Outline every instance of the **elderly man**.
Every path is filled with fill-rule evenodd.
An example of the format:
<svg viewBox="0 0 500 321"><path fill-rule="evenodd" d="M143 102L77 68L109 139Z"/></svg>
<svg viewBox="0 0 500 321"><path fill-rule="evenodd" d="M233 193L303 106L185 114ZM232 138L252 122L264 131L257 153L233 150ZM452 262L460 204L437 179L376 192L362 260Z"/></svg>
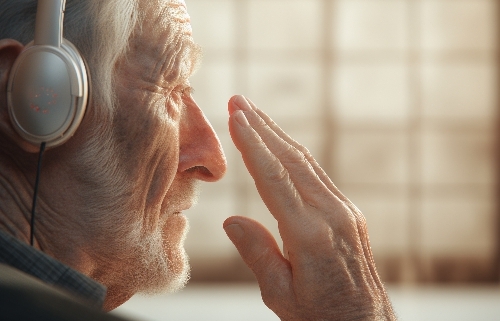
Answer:
<svg viewBox="0 0 500 321"><path fill-rule="evenodd" d="M216 135L190 94L189 78L199 62L200 51L192 38L189 18L183 0L67 0L64 23L65 37L75 44L87 62L92 81L92 98L82 123L72 138L66 144L46 150L42 171L33 248L29 246L30 223L29 210L31 205L38 147L23 139L13 128L7 108L7 80L16 59L33 36L36 0L0 0L0 245L2 313L20 316L38 312L49 319L114 318L99 314L92 306L101 306L109 312L138 292L174 291L185 285L189 269L183 245L188 222L181 212L195 203L197 183L201 181L213 182L221 178L226 170L226 162ZM269 232L259 223L244 217L230 217L224 223L225 231L257 278L265 304L283 320L310 320L395 319L388 297L376 272L363 216L349 200L343 196L307 151L284 133L269 117L243 96L234 96L229 102L229 130L263 200L278 222L285 249L283 254ZM68 315L64 309L79 312Z"/></svg>

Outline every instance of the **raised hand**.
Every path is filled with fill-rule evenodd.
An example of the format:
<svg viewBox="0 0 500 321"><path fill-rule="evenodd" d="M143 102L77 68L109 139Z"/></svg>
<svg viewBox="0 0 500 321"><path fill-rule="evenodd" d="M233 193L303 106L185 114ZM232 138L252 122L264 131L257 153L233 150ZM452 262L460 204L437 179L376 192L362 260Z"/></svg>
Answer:
<svg viewBox="0 0 500 321"><path fill-rule="evenodd" d="M246 263L253 271L258 281L264 303L283 320L396 320L387 295L377 273L370 246L364 216L336 187L306 149L292 139L276 125L269 117L243 96L233 96L229 102L229 128L234 143L240 152L247 168L254 180L260 196L278 223L279 230L285 249L283 255L270 232L258 222L244 217L230 217L224 223L224 229Z"/></svg>

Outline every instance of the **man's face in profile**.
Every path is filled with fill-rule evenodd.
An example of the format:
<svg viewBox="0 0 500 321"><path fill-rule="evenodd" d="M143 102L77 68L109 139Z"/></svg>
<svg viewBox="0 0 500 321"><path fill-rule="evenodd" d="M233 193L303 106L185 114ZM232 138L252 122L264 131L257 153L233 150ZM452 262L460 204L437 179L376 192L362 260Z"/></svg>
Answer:
<svg viewBox="0 0 500 321"><path fill-rule="evenodd" d="M119 253L111 254L121 263L121 276L116 285L128 284L134 291L174 290L184 285L188 277L188 264L183 244L188 224L182 212L192 206L196 200L198 181L215 181L221 178L226 168L225 158L218 140L212 128L191 96L189 78L200 60L200 48L193 42L189 17L183 1L142 1L140 8L142 26L137 28L130 41L129 50L123 59L118 62L116 76L116 91L118 104L112 127L114 148L112 162L116 162L116 184L127 189L126 196L121 199L123 211L115 211L117 228L109 238L119 245Z"/></svg>

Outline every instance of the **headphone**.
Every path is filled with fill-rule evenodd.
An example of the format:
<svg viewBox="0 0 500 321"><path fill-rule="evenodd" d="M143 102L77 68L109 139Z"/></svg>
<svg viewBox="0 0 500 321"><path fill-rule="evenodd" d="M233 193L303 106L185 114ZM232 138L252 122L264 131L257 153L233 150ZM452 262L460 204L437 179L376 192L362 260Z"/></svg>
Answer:
<svg viewBox="0 0 500 321"><path fill-rule="evenodd" d="M10 74L7 87L7 99L9 114L13 127L22 138L35 145L46 143L47 148L63 144L74 134L82 120L88 103L89 81L84 61L75 46L63 37L63 22L66 0L38 0L35 27L35 34L34 41L30 42L15 61Z"/></svg>

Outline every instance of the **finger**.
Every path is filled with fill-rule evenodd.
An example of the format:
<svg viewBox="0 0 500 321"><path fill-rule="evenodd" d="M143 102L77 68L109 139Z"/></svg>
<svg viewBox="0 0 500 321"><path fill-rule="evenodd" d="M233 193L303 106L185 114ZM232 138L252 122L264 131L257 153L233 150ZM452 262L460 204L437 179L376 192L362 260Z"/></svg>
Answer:
<svg viewBox="0 0 500 321"><path fill-rule="evenodd" d="M359 213L346 198L342 200L329 190L318 176L308 161L304 159L303 154L278 136L248 104L244 97L236 96L230 100L229 108L233 118L237 114L244 118L240 111L245 109L248 120L259 136L259 142L266 144L265 148L272 152L274 156L283 164L293 184L289 190L297 189L298 194L287 194L287 198L274 197L276 192L281 193L280 186L275 185L265 189L260 187L262 183L259 179L258 175L252 174L251 164L248 160L245 149L253 156L255 148L242 146L247 141L238 137L238 125L230 120L230 127L234 142L241 151L247 167L253 176L261 196L273 215L278 221L281 235L284 243L292 252L288 253L293 262L300 252L302 257L306 252L310 253L304 257L316 256L316 252L329 244L324 241L329 239L330 231L322 225L322 218L326 217L334 231L346 224L351 224L353 216L348 213L354 210ZM303 202L302 206L282 206L291 200L293 205L297 204L295 197L300 198ZM293 155L287 160L287 155L283 155L280 149ZM273 202L281 204L281 206L273 206ZM273 209L284 210L281 214ZM274 192L272 187L278 187ZM258 155L257 161L262 158ZM299 210L299 215L294 213ZM351 211L345 210L350 207Z"/></svg>
<svg viewBox="0 0 500 321"><path fill-rule="evenodd" d="M322 185L322 190L328 192L329 199L325 202L317 202L322 211L304 202L291 178L292 173L285 168L277 157L269 150L260 137L252 128L245 117L243 111L237 109L230 117L230 132L236 146L241 152L246 166L254 180L259 194L273 216L276 218L281 236L288 249L290 260L300 265L304 265L296 261L300 258L306 260L310 257L316 257L322 248L328 245L330 234L329 228L325 227L323 223L325 213L335 209L338 204L343 209L342 202ZM296 180L303 169L298 168L294 174ZM307 197L312 199L317 195L311 192ZM309 175L313 171L306 167ZM329 208L324 208L326 203ZM314 184L318 181L316 177Z"/></svg>
<svg viewBox="0 0 500 321"><path fill-rule="evenodd" d="M300 217L298 209L302 208L303 204L289 176L288 172L277 158L269 150L257 133L250 126L242 111L236 111L230 116L229 127L232 138L235 145L241 153L245 164L249 172L253 178L258 191L262 199L275 218L279 221L287 221L283 218L287 216L289 221L296 221Z"/></svg>
<svg viewBox="0 0 500 321"><path fill-rule="evenodd" d="M242 258L247 265L253 272L259 284L263 299L267 306L279 315L283 315L286 306L282 302L293 302L294 299L292 287L292 273L290 265L281 254L280 250L275 240L271 234L266 228L256 221L243 217L229 217L223 224L226 233L237 249Z"/></svg>
<svg viewBox="0 0 500 321"><path fill-rule="evenodd" d="M249 98L243 97L248 103L251 109L255 111L262 119L278 136L301 152L302 152L305 158L310 164L314 171L318 177L328 189L348 206L352 211L356 213L360 213L358 209L354 205L335 185L317 162L308 149L296 141L292 138L285 132L264 112L255 105Z"/></svg>
<svg viewBox="0 0 500 321"><path fill-rule="evenodd" d="M305 157L303 153L277 135L250 106L243 96L238 96L233 100L233 104L237 105L244 113L253 129L255 130L266 146L271 152L281 163L287 171L290 178L299 194L299 196L309 205L316 207L320 204L324 203L325 199L336 199L334 195L319 178L309 162ZM244 158L246 154L242 153Z"/></svg>
<svg viewBox="0 0 500 321"><path fill-rule="evenodd" d="M357 225L357 230L360 240L362 248L368 269L371 275L374 282L380 291L385 291L381 280L376 270L375 265L375 261L372 252L370 244L366 222L366 220L359 210L355 214Z"/></svg>
<svg viewBox="0 0 500 321"><path fill-rule="evenodd" d="M342 200L347 202L348 200L335 185L317 162L310 152L307 148L296 141L292 138L285 132L264 112L255 105L250 99L245 97L251 107L263 120L278 136L301 152L309 162L311 166L317 175L329 190Z"/></svg>

